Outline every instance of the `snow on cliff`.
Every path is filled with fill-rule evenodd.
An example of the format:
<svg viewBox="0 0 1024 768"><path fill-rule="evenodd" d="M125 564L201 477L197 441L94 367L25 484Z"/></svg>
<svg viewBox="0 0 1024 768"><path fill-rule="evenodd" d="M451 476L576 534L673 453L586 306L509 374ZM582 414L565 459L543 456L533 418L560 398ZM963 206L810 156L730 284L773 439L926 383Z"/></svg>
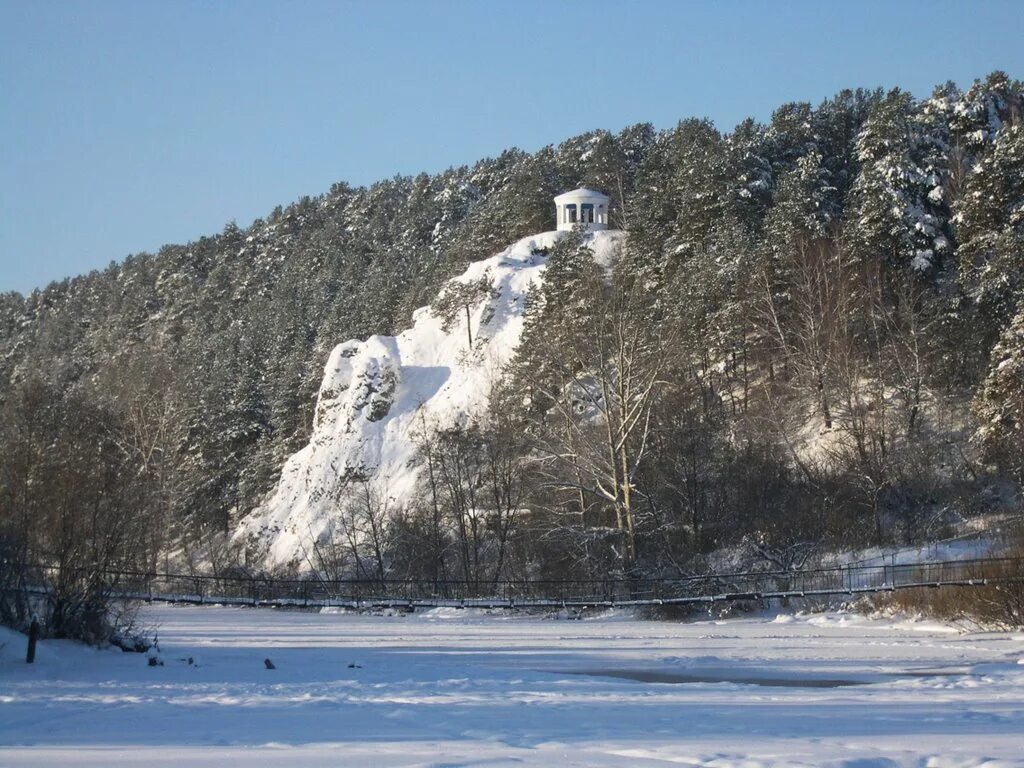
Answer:
<svg viewBox="0 0 1024 768"><path fill-rule="evenodd" d="M419 470L416 458L416 437L424 431L448 428L484 411L490 390L517 346L522 329L525 296L532 284L540 284L546 260L545 251L566 233L548 232L525 238L498 254L473 264L454 281L468 283L489 277L491 294L476 304L469 315L474 349L468 350L466 319L463 313L445 331L442 320L425 307L413 313L413 326L396 336L373 336L364 341L352 340L335 347L328 360L318 397L311 441L286 461L278 486L268 500L244 520L238 535L266 547L269 563L304 561L316 539L328 530L335 497L344 478L355 473L373 473L376 479L399 504L413 497ZM624 235L616 230L590 233L586 238L598 261L604 264Z"/></svg>

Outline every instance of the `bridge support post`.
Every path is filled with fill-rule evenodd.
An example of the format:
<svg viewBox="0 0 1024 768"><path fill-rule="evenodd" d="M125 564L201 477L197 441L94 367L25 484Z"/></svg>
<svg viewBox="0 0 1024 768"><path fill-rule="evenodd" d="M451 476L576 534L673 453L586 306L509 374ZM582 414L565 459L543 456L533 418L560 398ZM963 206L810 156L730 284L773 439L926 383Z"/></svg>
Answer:
<svg viewBox="0 0 1024 768"><path fill-rule="evenodd" d="M37 619L33 618L29 628L28 639L28 643L26 655L26 664L33 664L35 660L37 643L39 631L39 625Z"/></svg>

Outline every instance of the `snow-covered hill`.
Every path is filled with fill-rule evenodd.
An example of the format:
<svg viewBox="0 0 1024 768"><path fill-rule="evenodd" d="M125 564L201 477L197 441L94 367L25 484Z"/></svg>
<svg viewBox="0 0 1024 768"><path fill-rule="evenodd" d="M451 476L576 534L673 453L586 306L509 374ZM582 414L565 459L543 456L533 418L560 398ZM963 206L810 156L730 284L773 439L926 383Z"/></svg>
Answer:
<svg viewBox="0 0 1024 768"><path fill-rule="evenodd" d="M548 232L525 238L498 254L473 264L454 281L469 283L489 276L492 293L470 311L473 348L469 350L465 315L460 316L448 329L426 306L414 312L412 327L396 336L374 336L364 341L351 340L336 347L328 359L319 393L310 443L286 461L278 486L265 503L244 520L238 535L266 549L268 563L303 561L313 541L329 529L331 510L341 482L354 473L373 473L377 485L400 504L414 493L419 470L416 458L417 436L426 431L451 427L484 410L489 392L518 344L522 329L525 296L531 285L540 283L546 261L545 251L566 233ZM620 231L591 232L587 242L599 262L605 262L624 235Z"/></svg>

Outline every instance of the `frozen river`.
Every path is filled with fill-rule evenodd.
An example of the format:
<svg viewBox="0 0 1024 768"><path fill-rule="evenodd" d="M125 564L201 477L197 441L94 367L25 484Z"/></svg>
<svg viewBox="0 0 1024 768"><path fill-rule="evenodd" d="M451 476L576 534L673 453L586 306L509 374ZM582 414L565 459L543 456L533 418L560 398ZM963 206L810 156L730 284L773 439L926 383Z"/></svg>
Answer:
<svg viewBox="0 0 1024 768"><path fill-rule="evenodd" d="M578 621L437 611L415 616L364 616L208 607L150 607L144 618L158 628L164 667L148 667L144 655L94 651L62 642L43 642L35 667L22 664L23 639L3 630L0 640L0 766L544 766L884 766L1024 766L1024 634L963 633L942 624L871 619L841 613L680 623L639 621L620 614Z"/></svg>

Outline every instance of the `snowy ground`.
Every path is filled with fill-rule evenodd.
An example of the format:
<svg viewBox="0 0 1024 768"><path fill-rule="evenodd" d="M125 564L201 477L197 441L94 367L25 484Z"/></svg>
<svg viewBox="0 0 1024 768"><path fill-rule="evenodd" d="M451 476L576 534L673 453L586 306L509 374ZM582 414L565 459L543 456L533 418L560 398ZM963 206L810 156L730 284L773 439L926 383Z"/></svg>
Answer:
<svg viewBox="0 0 1024 768"><path fill-rule="evenodd" d="M637 621L622 615L580 621L486 616L444 610L418 616L375 617L227 608L152 607L146 616L159 626L165 667L149 668L141 655L94 651L62 642L43 642L35 667L23 665L23 638L4 631L0 639L0 730L0 766L339 766L531 766L682 765L739 766L1024 766L1024 634L962 634L944 625L873 620L840 614L682 623ZM278 669L263 668L268 656Z"/></svg>

